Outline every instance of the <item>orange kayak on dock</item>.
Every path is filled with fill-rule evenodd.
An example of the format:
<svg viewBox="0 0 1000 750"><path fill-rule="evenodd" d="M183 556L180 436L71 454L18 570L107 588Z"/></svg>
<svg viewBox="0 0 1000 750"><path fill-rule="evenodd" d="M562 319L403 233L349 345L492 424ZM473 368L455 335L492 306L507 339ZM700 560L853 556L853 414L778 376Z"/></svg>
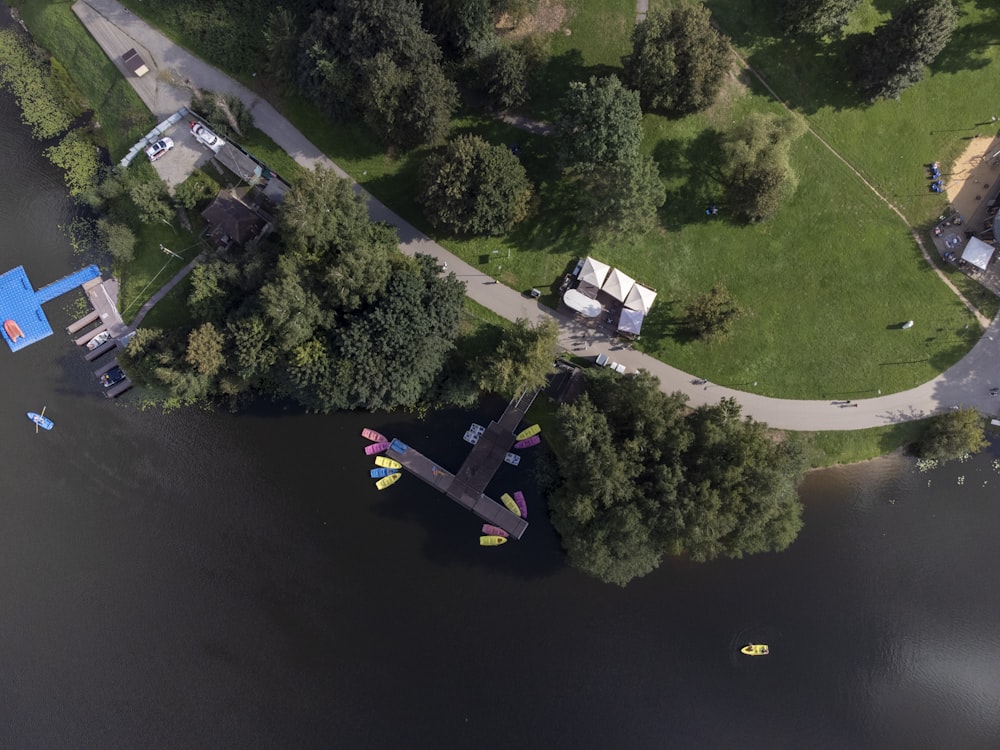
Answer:
<svg viewBox="0 0 1000 750"><path fill-rule="evenodd" d="M25 338L25 335L17 323L12 319L6 319L3 325L5 331L12 342L16 342L20 338Z"/></svg>

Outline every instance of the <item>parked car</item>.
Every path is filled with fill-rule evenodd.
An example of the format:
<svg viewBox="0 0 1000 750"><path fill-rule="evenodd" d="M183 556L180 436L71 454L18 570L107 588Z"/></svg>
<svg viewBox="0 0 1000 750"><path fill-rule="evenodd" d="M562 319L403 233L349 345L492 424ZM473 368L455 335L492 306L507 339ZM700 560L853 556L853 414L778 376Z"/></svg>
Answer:
<svg viewBox="0 0 1000 750"><path fill-rule="evenodd" d="M190 128L192 134L198 142L216 152L218 152L224 142L221 138L198 121L191 121Z"/></svg>
<svg viewBox="0 0 1000 750"><path fill-rule="evenodd" d="M160 158L174 147L174 143L170 137L157 141L146 149L146 153L151 162Z"/></svg>
<svg viewBox="0 0 1000 750"><path fill-rule="evenodd" d="M103 387L107 388L120 382L125 379L126 375L120 366L116 366L101 376L101 382Z"/></svg>

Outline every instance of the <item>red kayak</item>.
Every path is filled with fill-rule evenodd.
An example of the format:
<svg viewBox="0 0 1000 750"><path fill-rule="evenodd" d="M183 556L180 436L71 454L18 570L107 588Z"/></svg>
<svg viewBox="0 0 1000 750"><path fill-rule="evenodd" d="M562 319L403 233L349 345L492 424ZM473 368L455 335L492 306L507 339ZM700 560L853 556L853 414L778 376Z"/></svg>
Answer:
<svg viewBox="0 0 1000 750"><path fill-rule="evenodd" d="M12 342L16 342L20 338L25 338L25 335L17 323L11 319L7 319L3 325L5 331Z"/></svg>

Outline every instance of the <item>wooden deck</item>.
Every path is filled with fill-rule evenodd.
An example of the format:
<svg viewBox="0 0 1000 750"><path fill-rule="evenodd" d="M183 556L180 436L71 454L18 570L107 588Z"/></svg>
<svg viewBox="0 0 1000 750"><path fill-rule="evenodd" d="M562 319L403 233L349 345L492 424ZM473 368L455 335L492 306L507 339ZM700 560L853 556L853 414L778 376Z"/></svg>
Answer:
<svg viewBox="0 0 1000 750"><path fill-rule="evenodd" d="M515 539L520 539L528 525L526 520L509 511L506 507L484 494L484 490L504 460L505 456L515 441L515 431L539 391L535 390L525 393L511 401L499 421L491 423L467 457L455 475L416 450L398 440L393 440L385 455L400 463L405 469L487 522L503 529Z"/></svg>

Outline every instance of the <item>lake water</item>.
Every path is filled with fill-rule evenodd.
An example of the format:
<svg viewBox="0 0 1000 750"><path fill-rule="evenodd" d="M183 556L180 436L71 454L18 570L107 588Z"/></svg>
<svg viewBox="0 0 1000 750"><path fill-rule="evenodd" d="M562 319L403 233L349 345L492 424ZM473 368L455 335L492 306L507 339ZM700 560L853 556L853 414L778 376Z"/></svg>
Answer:
<svg viewBox="0 0 1000 750"><path fill-rule="evenodd" d="M490 401L475 413L445 412L421 421L408 415L303 415L271 405L238 415L191 410L166 416L105 399L82 354L62 331L72 319L60 299L45 306L57 334L16 354L0 350L0 419L5 451L0 530L0 748L814 748L989 749L1000 747L1000 476L990 455L923 475L902 458L811 474L803 485L805 528L787 553L699 565L676 559L624 590L601 585L567 568L532 481L531 453L518 469L505 466L491 490L525 489L532 523L522 542L494 549L478 547L478 520L409 476L382 494L373 489L359 431L365 425L402 439L456 469L465 452L464 429L498 414L504 404ZM79 267L59 227L71 218L60 177L20 125L12 100L0 95L1 271L22 263L37 288ZM36 436L24 413L44 406L57 427ZM737 653L745 641L768 642L773 654L754 660Z"/></svg>

